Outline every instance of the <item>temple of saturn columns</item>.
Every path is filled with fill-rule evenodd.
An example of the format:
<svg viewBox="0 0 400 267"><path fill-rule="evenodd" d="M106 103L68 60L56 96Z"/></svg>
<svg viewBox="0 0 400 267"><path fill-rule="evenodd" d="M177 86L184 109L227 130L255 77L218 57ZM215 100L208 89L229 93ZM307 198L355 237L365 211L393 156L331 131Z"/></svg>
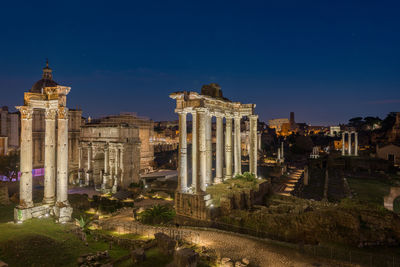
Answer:
<svg viewBox="0 0 400 267"><path fill-rule="evenodd" d="M342 133L342 155L345 156L345 155L352 156L358 156L358 133L354 131L345 131L343 132ZM352 148L352 135L354 135L354 151ZM347 147L347 155L346 152L346 147L345 143L346 139L346 135L348 136L347 141L348 142Z"/></svg>
<svg viewBox="0 0 400 267"><path fill-rule="evenodd" d="M247 116L250 121L250 140L249 171L257 177L257 138L257 124L258 116L254 114L255 104L242 104L238 102L232 102L223 97L219 85L211 84L202 88L201 94L194 92L178 92L170 94L171 98L176 100L176 107L175 112L179 114L179 147L178 170L178 186L175 196L175 208L178 215L188 216L197 219L207 219L209 209L211 204L210 195L206 194L206 187L215 183L221 183L224 179L228 179L242 173L241 158L241 135L240 122L242 117ZM187 132L186 121L189 113L192 117L192 162L191 183L189 183L187 145ZM216 146L215 177L213 171L212 117L216 118ZM225 119L225 130L224 127L224 117Z"/></svg>
<svg viewBox="0 0 400 267"><path fill-rule="evenodd" d="M59 223L65 222L71 220L72 209L68 201L68 110L66 106L66 97L71 88L57 85L53 87L43 87L41 92L26 92L24 95L24 105L16 107L21 112L21 133L20 166L21 175L20 182L20 202L14 211L14 218L16 222L21 222L30 218L53 215ZM34 204L32 196L32 164L33 158L32 135L32 117L34 109L40 109L45 110L45 156L44 195L43 202L39 204ZM57 137L56 134L56 124L57 126Z"/></svg>

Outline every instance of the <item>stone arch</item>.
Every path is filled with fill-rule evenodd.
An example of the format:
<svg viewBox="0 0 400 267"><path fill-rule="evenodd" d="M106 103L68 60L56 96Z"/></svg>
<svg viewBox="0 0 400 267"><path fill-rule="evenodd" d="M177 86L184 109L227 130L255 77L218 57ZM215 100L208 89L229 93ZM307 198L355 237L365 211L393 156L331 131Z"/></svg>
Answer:
<svg viewBox="0 0 400 267"><path fill-rule="evenodd" d="M391 187L388 195L384 196L384 207L389 210L393 211L393 205L396 198L400 197L400 187Z"/></svg>

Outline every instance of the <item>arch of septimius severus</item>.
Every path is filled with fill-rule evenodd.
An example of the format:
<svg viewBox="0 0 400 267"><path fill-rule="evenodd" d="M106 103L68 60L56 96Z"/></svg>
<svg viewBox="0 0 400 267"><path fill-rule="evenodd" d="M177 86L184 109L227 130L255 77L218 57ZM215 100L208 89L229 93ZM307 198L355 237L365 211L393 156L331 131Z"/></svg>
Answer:
<svg viewBox="0 0 400 267"><path fill-rule="evenodd" d="M20 182L20 202L14 211L14 215L15 221L20 222L35 217L54 215L58 222L65 222L71 220L72 209L68 202L68 109L66 106L66 96L70 91L70 87L57 85L50 87L43 87L41 92L26 92L24 95L24 105L16 107L21 112L21 133L20 166L21 175ZM44 195L43 202L39 204L34 204L32 196L32 185L33 150L32 141L32 118L33 112L38 109L45 110L45 163L44 186Z"/></svg>
<svg viewBox="0 0 400 267"><path fill-rule="evenodd" d="M195 92L178 92L170 94L170 98L177 100L175 112L179 114L179 147L178 170L178 186L175 197L175 205L177 214L192 217L198 219L207 219L207 207L210 203L209 197L206 193L206 187L214 183L219 183L236 175L242 173L241 166L241 140L240 123L242 117L247 116L250 120L250 138L249 171L257 176L257 124L258 116L254 114L255 104L243 104L239 102L232 102L223 97L219 85L212 84L202 88L202 95ZM188 183L188 167L186 122L188 113L192 115L192 175L191 184ZM213 116L216 118L216 145L215 178L213 174L212 133L211 129ZM225 132L223 128L225 119Z"/></svg>

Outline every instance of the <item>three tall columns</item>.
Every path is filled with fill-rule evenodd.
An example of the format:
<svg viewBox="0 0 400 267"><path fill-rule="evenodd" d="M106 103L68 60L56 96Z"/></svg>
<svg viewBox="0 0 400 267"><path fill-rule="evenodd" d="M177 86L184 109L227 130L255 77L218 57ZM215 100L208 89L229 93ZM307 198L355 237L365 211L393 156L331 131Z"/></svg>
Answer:
<svg viewBox="0 0 400 267"><path fill-rule="evenodd" d="M68 203L68 109L64 107L57 108L46 108L45 113L45 164L44 187L44 193L43 204L54 204L55 200L55 187L56 167L57 169L57 203L67 205ZM32 122L33 108L28 106L22 106L17 108L21 111L21 140L20 163L21 176L20 181L20 202L19 206L22 208L28 208L33 207L32 193ZM58 129L57 158L56 155L56 137L55 135L56 127L55 119L58 112ZM57 159L57 167L56 164L56 157Z"/></svg>
<svg viewBox="0 0 400 267"><path fill-rule="evenodd" d="M353 132L352 132L344 131L346 132L342 132L342 156L346 155L345 142L346 133L348 136L348 146L347 152L348 150L348 155L358 156L358 133L353 131ZM354 155L352 152L352 135L354 133Z"/></svg>

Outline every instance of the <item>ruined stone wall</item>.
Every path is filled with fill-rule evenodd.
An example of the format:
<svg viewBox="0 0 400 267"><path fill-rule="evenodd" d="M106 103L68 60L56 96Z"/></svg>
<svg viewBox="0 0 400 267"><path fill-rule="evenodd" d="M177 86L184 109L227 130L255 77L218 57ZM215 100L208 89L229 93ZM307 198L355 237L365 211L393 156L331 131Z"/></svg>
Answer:
<svg viewBox="0 0 400 267"><path fill-rule="evenodd" d="M225 215L229 214L232 210L236 209L245 210L253 208L254 205L262 205L264 201L265 197L271 193L271 183L266 182L259 184L259 185L257 190L245 189L239 192L235 192L225 197L221 198L220 203L220 210L221 214Z"/></svg>

